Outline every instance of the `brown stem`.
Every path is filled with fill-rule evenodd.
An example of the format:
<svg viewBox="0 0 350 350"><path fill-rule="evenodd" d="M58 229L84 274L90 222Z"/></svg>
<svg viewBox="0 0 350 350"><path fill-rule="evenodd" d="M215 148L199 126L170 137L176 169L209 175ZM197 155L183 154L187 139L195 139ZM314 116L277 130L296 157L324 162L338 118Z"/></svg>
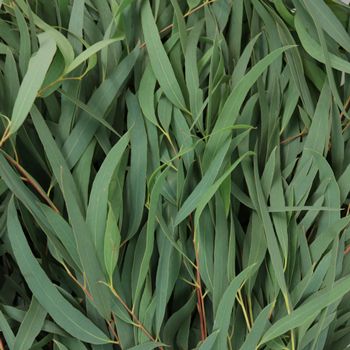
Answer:
<svg viewBox="0 0 350 350"><path fill-rule="evenodd" d="M71 80L81 80L82 78L82 76L74 77L68 77L60 76L59 78L40 89L38 93L37 94L38 97L42 97L44 92L55 85L56 84L66 81Z"/></svg>
<svg viewBox="0 0 350 350"><path fill-rule="evenodd" d="M115 330L115 320L113 312L112 315L112 319L108 321L107 322L109 328L115 340L114 344L119 344L120 342L117 334Z"/></svg>
<svg viewBox="0 0 350 350"><path fill-rule="evenodd" d="M304 130L297 134L287 138L287 139L281 141L280 144L286 144L294 140L307 134L307 130L305 128Z"/></svg>
<svg viewBox="0 0 350 350"><path fill-rule="evenodd" d="M204 7L208 5L217 1L218 0L208 0L204 2L200 5L193 9L188 11L189 12L186 12L184 16L185 18L191 15L199 10Z"/></svg>
<svg viewBox="0 0 350 350"><path fill-rule="evenodd" d="M72 273L64 263L62 263L63 266L69 276L83 291L86 296L92 301L93 301L93 298L91 294L88 290L85 283L85 275L84 278L84 285L81 284Z"/></svg>
<svg viewBox="0 0 350 350"><path fill-rule="evenodd" d="M196 262L197 266L196 273L196 281L197 289L196 287L197 297L197 308L199 313L201 330L201 340L203 341L206 339L207 335L207 330L206 321L205 310L203 292L202 294L201 278L199 268L199 263L198 252L196 248L195 247L196 253Z"/></svg>
<svg viewBox="0 0 350 350"><path fill-rule="evenodd" d="M193 225L192 215L189 216L191 228L194 237L193 238L194 248L195 252L196 266L196 284L197 304L197 308L200 320L201 336L201 340L203 341L206 339L207 335L207 331L206 318L205 311L204 298L202 289L200 272L199 265L199 259L198 248L197 250L195 235Z"/></svg>
<svg viewBox="0 0 350 350"><path fill-rule="evenodd" d="M347 111L350 105L350 96L349 96L344 106L344 110ZM345 115L344 111L343 110L340 114L340 119L344 119L343 118Z"/></svg>
<svg viewBox="0 0 350 350"><path fill-rule="evenodd" d="M36 181L17 161L7 154L3 152L6 158L18 171L22 175L21 179L33 187L38 193L45 201L56 213L60 214L58 209L47 195ZM69 276L83 291L86 296L92 301L94 300L88 289L77 280L67 266L63 263L64 268Z"/></svg>
<svg viewBox="0 0 350 350"><path fill-rule="evenodd" d="M101 282L109 287L112 293L127 311L130 315L132 318L134 322L136 327L140 329L151 341L155 342L157 341L143 325L142 323L135 314L128 306L125 302L121 297L117 291L113 288L114 287L103 282ZM164 350L163 347L160 346L159 348L160 350Z"/></svg>
<svg viewBox="0 0 350 350"><path fill-rule="evenodd" d="M45 201L55 212L59 213L58 209L47 195L45 192L32 176L14 159L10 156L7 153L3 152L6 158L18 171L21 174L28 184L30 184L34 189Z"/></svg>

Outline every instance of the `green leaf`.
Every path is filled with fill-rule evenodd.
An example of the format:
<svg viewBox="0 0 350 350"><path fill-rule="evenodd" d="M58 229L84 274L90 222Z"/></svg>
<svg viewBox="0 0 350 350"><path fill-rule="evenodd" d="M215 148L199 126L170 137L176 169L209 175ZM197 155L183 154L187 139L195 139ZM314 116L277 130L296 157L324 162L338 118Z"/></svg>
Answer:
<svg viewBox="0 0 350 350"><path fill-rule="evenodd" d="M146 130L144 122L137 98L136 96L129 93L126 98L128 110L128 126L130 134L130 144L131 148L130 161L130 167L127 179L127 187L129 190L127 194L128 198L127 207L128 212L133 212L133 215L130 217L127 238L130 239L136 232L139 228L144 210L144 205L146 194L146 181L148 157L146 151L148 144Z"/></svg>
<svg viewBox="0 0 350 350"><path fill-rule="evenodd" d="M72 46L76 52L80 53L82 48L82 44L79 39L83 36L84 14L85 0L77 0L72 3L72 7L70 15L69 24L68 28L70 33L74 34L68 36L69 39L72 44Z"/></svg>
<svg viewBox="0 0 350 350"><path fill-rule="evenodd" d="M19 57L19 61L20 69L23 76L27 70L27 67L30 59L31 51L31 47L30 36L27 24L24 17L22 13L18 8L16 5L14 9L16 17L20 33L20 37L21 41L20 40Z"/></svg>
<svg viewBox="0 0 350 350"><path fill-rule="evenodd" d="M54 340L55 347L59 350L68 350L67 347L58 341L56 340Z"/></svg>
<svg viewBox="0 0 350 350"><path fill-rule="evenodd" d="M187 218L192 211L198 206L198 203L203 195L204 190L213 184L217 175L219 171L225 156L230 145L228 141L219 151L213 160L210 166L199 183L189 196L185 201L179 211L175 219L175 225L177 225Z"/></svg>
<svg viewBox="0 0 350 350"><path fill-rule="evenodd" d="M47 313L45 309L39 304L37 300L33 296L31 303L27 312L23 320L17 333L13 347L14 350L26 350L30 349L35 339L38 335L42 329Z"/></svg>
<svg viewBox="0 0 350 350"><path fill-rule="evenodd" d="M161 326L164 320L165 315L166 311L166 306L170 298L177 279L180 268L181 263L180 256L175 250L169 241L164 237L162 237L160 245L160 253L159 264L157 270L156 280L155 301L157 305L155 317L155 325L156 334L160 333Z"/></svg>
<svg viewBox="0 0 350 350"><path fill-rule="evenodd" d="M32 56L29 62L28 69L19 89L13 110L11 120L9 131L10 135L15 133L22 125L28 115L37 96L39 90L45 78L45 76L49 68L56 50L56 44L52 37L47 33L39 34L40 47L37 53Z"/></svg>
<svg viewBox="0 0 350 350"><path fill-rule="evenodd" d="M306 321L312 321L322 310L324 308L336 302L337 301L350 291L350 278L346 277L341 279L335 283L332 289L325 292L322 291L315 295L296 309L289 315L283 317L271 326L264 335L259 345L261 345L291 330L303 325Z"/></svg>
<svg viewBox="0 0 350 350"><path fill-rule="evenodd" d="M226 130L230 125L234 124L239 114L239 111L246 96L252 86L269 65L275 61L282 53L293 46L288 46L286 47L280 48L273 51L256 64L247 74L242 77L228 97L224 104L213 129L212 135L211 135L207 144L203 160L204 165L207 168L211 158L222 147L224 142L230 134L230 130Z"/></svg>
<svg viewBox="0 0 350 350"><path fill-rule="evenodd" d="M321 63L325 63L326 61L321 45L315 40L312 37L307 31L305 25L298 14L296 14L295 19L295 23L296 29L302 45L306 52L312 57ZM350 73L350 66L349 62L342 58L336 55L329 51L329 57L330 63L333 68L343 72Z"/></svg>
<svg viewBox="0 0 350 350"><path fill-rule="evenodd" d="M168 168L166 168L156 179L150 194L150 200L148 218L146 230L145 234L146 236L143 250L139 266L133 266L133 275L135 276L134 280L135 280L134 300L138 300L141 290L145 282L146 276L149 270L149 265L153 251L154 247L154 240L156 221L156 217L159 201L161 191L167 172Z"/></svg>
<svg viewBox="0 0 350 350"><path fill-rule="evenodd" d="M147 342L130 348L127 349L130 350L151 350L157 348L158 348L164 344L157 342Z"/></svg>
<svg viewBox="0 0 350 350"><path fill-rule="evenodd" d="M125 134L111 150L108 154L95 177L90 193L89 202L87 210L86 221L90 228L92 236L92 240L96 248L97 254L102 264L103 262L104 240L108 203L108 198L109 188L112 178L117 167L120 162L129 142L129 134Z"/></svg>
<svg viewBox="0 0 350 350"><path fill-rule="evenodd" d="M155 114L154 101L154 92L156 84L156 79L154 75L150 65L148 64L143 74L138 92L138 96L141 108L144 115L150 122L157 126L158 126L158 122Z"/></svg>
<svg viewBox="0 0 350 350"><path fill-rule="evenodd" d="M61 32L57 30L52 26L51 26L33 12L30 7L28 3L23 0L17 0L16 3L27 17L30 19L31 25L35 24L39 28L50 35L55 41L64 58L65 64L68 65L73 61L74 57L74 53L73 49L68 40ZM33 30L33 35L36 31L34 26L30 29Z"/></svg>
<svg viewBox="0 0 350 350"><path fill-rule="evenodd" d="M260 312L258 316L255 320L253 326L251 330L247 336L240 350L246 350L255 349L257 346L261 337L263 334L269 323L269 316L271 313L273 309L272 305L268 305Z"/></svg>
<svg viewBox="0 0 350 350"><path fill-rule="evenodd" d="M199 346L198 350L209 350L214 349L214 346L218 336L220 332L220 330L216 331L215 331L207 337L203 343Z"/></svg>
<svg viewBox="0 0 350 350"><path fill-rule="evenodd" d="M64 74L68 74L74 70L80 65L104 48L118 41L119 39L113 38L115 39L111 39L103 40L92 45L85 50L77 56L69 66L65 68ZM93 68L93 65L89 63L89 67L88 68L85 72L85 74L91 69Z"/></svg>
<svg viewBox="0 0 350 350"><path fill-rule="evenodd" d="M177 0L170 0L173 7L176 20L177 28L179 32L180 38L180 42L184 55L186 51L187 41L186 25L184 17L181 11L181 9Z"/></svg>
<svg viewBox="0 0 350 350"><path fill-rule="evenodd" d="M177 81L172 67L161 41L158 33L158 29L155 22L149 2L147 1L143 3L141 15L142 26L148 53L153 71L161 87L165 94L174 105L182 110L186 110L184 98L179 85Z"/></svg>
<svg viewBox="0 0 350 350"><path fill-rule="evenodd" d="M104 259L107 272L110 282L114 281L113 280L113 273L116 266L118 260L120 241L121 238L119 228L117 223L117 219L114 214L111 206L109 206L108 214L107 218L105 235L104 240Z"/></svg>
<svg viewBox="0 0 350 350"><path fill-rule="evenodd" d="M311 2L307 4L308 9L318 20L323 30L336 41L341 46L350 53L350 39L349 35L345 29L336 16L325 2L321 1Z"/></svg>
<svg viewBox="0 0 350 350"><path fill-rule="evenodd" d="M64 298L59 292L56 286L50 280L33 255L23 232L21 225L17 216L14 200L12 198L8 206L7 223L9 232L9 236L14 255L21 271L29 287L38 301L53 319L59 325L71 335L83 341L93 344L104 344L109 342L107 336L100 330L85 316L68 302Z"/></svg>
<svg viewBox="0 0 350 350"><path fill-rule="evenodd" d="M195 227L199 227L199 219L205 207L209 201L214 195L215 194L226 179L243 160L246 157L255 154L252 152L247 152L234 162L215 183L208 187L206 191L201 197L196 206L195 219Z"/></svg>
<svg viewBox="0 0 350 350"><path fill-rule="evenodd" d="M139 54L139 49L134 49L129 55L120 62L107 79L103 81L99 87L94 92L89 100L88 106L94 115L104 117L113 100L119 95L134 65ZM99 126L98 122L90 118L88 113L83 113L71 132L69 136L64 142L62 151L70 168L74 166L90 143L96 132Z"/></svg>
<svg viewBox="0 0 350 350"><path fill-rule="evenodd" d="M11 348L12 350L15 339L15 337L11 328L2 311L0 309L0 328L3 335L10 349Z"/></svg>
<svg viewBox="0 0 350 350"><path fill-rule="evenodd" d="M92 235L86 222L83 217L81 201L73 178L69 170L66 162L39 111L33 108L31 115L34 124L49 160L55 177L59 185L63 195L67 209L69 220L72 226L76 246L80 262L91 294L94 300L94 304L100 313L104 315L108 315L110 311L110 300L108 291L101 283L104 279L104 274L102 269L103 263L103 239L104 229L102 233L101 248L101 258L100 262L92 239Z"/></svg>
<svg viewBox="0 0 350 350"><path fill-rule="evenodd" d="M255 266L250 266L245 269L232 280L227 288L220 301L214 322L213 328L214 332L216 329L219 333L219 334L216 340L215 344L218 349L223 349L227 347L227 339L230 322L231 315L232 311L235 301L235 296L238 291L249 277L254 270L253 267Z"/></svg>

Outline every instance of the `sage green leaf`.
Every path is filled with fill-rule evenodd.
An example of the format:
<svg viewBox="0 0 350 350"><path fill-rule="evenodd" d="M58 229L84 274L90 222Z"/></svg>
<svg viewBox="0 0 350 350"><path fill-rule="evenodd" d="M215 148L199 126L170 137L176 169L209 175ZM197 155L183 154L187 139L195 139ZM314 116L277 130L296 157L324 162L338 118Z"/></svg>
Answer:
<svg viewBox="0 0 350 350"><path fill-rule="evenodd" d="M167 169L165 169L157 178L152 189L150 196L150 202L146 232L145 231L146 237L144 247L142 254L141 259L139 266L133 266L134 273L135 279L135 283L134 300L138 300L139 295L144 284L149 267L149 265L154 247L154 240L156 221L156 217L159 199L162 186L165 180L165 177L167 173Z"/></svg>
<svg viewBox="0 0 350 350"><path fill-rule="evenodd" d="M240 80L235 89L231 93L227 99L219 115L211 136L207 144L203 161L207 168L209 161L220 147L222 147L223 142L228 136L230 132L227 128L235 122L239 114L239 111L244 100L250 88L269 65L275 60L285 51L291 46L282 48L276 50L265 57L259 62Z"/></svg>
<svg viewBox="0 0 350 350"><path fill-rule="evenodd" d="M345 349L350 341L349 333L350 215L350 95L350 17L349 0L268 0L168 0L53 0L0 0L0 259L0 348L18 349L91 350L133 349L292 350Z"/></svg>
<svg viewBox="0 0 350 350"><path fill-rule="evenodd" d="M350 53L350 38L348 34L345 29L336 16L327 4L321 1L317 2L317 4L314 2L308 3L308 8L311 13L312 10L313 15L318 19L321 26L325 32L335 40L346 50Z"/></svg>
<svg viewBox="0 0 350 350"><path fill-rule="evenodd" d="M79 0L72 3L71 15L69 19L69 27L68 25L69 32L73 34L69 36L69 39L75 51L75 52L80 53L82 49L82 44L79 39L82 37L83 33L85 0Z"/></svg>
<svg viewBox="0 0 350 350"><path fill-rule="evenodd" d="M207 189L211 185L212 185L220 169L220 167L229 148L229 143L226 143L220 150L216 156L213 160L209 168L196 188L190 195L183 204L178 213L175 219L175 225L177 225L182 221L197 207L198 203L201 198L203 194L203 189Z"/></svg>
<svg viewBox="0 0 350 350"><path fill-rule="evenodd" d="M113 210L110 205L109 207L107 219L105 235L104 240L104 259L107 272L110 281L112 282L113 278L113 273L116 266L118 260L120 241L121 238L117 220L113 212Z"/></svg>
<svg viewBox="0 0 350 350"><path fill-rule="evenodd" d="M49 68L54 55L56 51L56 43L49 33L43 33L39 35L40 47L37 53L32 56L29 62L27 71L22 82L13 108L11 122L9 130L9 134L13 134L18 130L25 120L29 113L45 78L45 76Z"/></svg>
<svg viewBox="0 0 350 350"><path fill-rule="evenodd" d="M19 29L20 33L21 43L20 41L19 56L19 63L22 75L24 75L27 70L28 65L30 58L31 53L29 29L22 13L18 8L17 5L14 9Z"/></svg>
<svg viewBox="0 0 350 350"><path fill-rule="evenodd" d="M215 343L218 348L225 348L227 344L227 338L229 327L230 319L232 311L235 301L234 297L238 291L249 277L253 270L253 266L249 266L244 270L231 281L224 294L220 301L215 319L214 321L213 330L217 330L219 333Z"/></svg>
<svg viewBox="0 0 350 350"><path fill-rule="evenodd" d="M56 340L54 340L55 347L59 350L67 350L67 347L58 341Z"/></svg>
<svg viewBox="0 0 350 350"><path fill-rule="evenodd" d="M220 332L220 330L218 330L209 335L205 340L199 347L198 350L209 350L214 349L214 346L217 338Z"/></svg>
<svg viewBox="0 0 350 350"><path fill-rule="evenodd" d="M35 339L40 332L43 326L47 313L45 309L39 304L37 300L33 297L29 308L23 320L17 333L13 347L13 349L19 350L30 349Z"/></svg>
<svg viewBox="0 0 350 350"><path fill-rule="evenodd" d="M15 256L28 285L37 300L54 320L59 325L70 334L83 341L94 344L103 344L109 342L109 340L104 333L100 330L85 316L71 305L59 292L57 288L49 279L40 265L33 255L28 244L17 216L14 200L12 199L9 204L8 209L8 220L7 224L10 232L10 240L14 255Z"/></svg>
<svg viewBox="0 0 350 350"><path fill-rule="evenodd" d="M128 119L130 134L130 143L131 147L130 162L130 168L127 179L127 186L130 190L128 192L128 211L133 213L133 214L129 221L128 233L127 238L131 238L139 228L144 210L144 204L146 193L147 160L148 156L145 152L148 146L146 130L141 111L136 96L129 93L126 98L127 106L129 110Z"/></svg>
<svg viewBox="0 0 350 350"><path fill-rule="evenodd" d="M120 93L135 63L139 53L139 49L134 49L114 70L110 77L103 81L101 85L98 87L89 100L88 105L92 112L98 116L104 116L113 101ZM70 167L74 166L90 143L99 126L98 122L89 118L89 113L84 113L73 129L68 138L65 140L62 151L67 159L67 162Z"/></svg>
<svg viewBox="0 0 350 350"><path fill-rule="evenodd" d="M196 206L195 219L195 225L199 227L199 218L202 213L204 209L204 208L211 198L217 192L219 188L226 179L243 160L246 157L250 155L254 155L254 153L252 152L248 152L242 156L233 163L216 182L209 187L208 186L206 193L201 197Z"/></svg>
<svg viewBox="0 0 350 350"><path fill-rule="evenodd" d="M91 189L87 211L86 220L90 228L92 236L92 240L96 248L97 253L101 263L103 262L104 240L108 203L108 199L109 187L116 168L120 162L124 152L129 142L129 135L125 134L111 150L108 154L100 168L96 176Z"/></svg>
<svg viewBox="0 0 350 350"><path fill-rule="evenodd" d="M296 15L295 20L296 29L302 44L307 53L321 63L325 63L326 61L321 45L315 40L311 37L298 15ZM350 67L349 62L345 60L341 57L335 55L330 52L329 55L330 62L333 68L337 69L337 70L345 72L350 73Z"/></svg>
<svg viewBox="0 0 350 350"><path fill-rule="evenodd" d="M296 309L289 315L282 318L270 327L261 340L260 345L265 343L286 332L291 329L295 328L304 324L306 320L312 320L320 313L322 309L335 302L350 291L350 278L344 278L334 283L333 289L324 292L320 292L311 299L312 300L307 301Z"/></svg>
<svg viewBox="0 0 350 350"><path fill-rule="evenodd" d="M104 40L96 43L89 47L77 56L66 69L65 68L64 74L68 74L74 70L80 65L86 61L92 56L99 52L100 51L104 48L116 42L119 39L107 39L109 40ZM94 67L90 64L89 63L89 68L86 72Z"/></svg>
<svg viewBox="0 0 350 350"><path fill-rule="evenodd" d="M240 350L245 350L254 349L256 348L263 333L267 327L269 322L269 316L272 310L273 309L271 305L268 305L260 312L258 316L255 320L252 328L250 332L247 336Z"/></svg>
<svg viewBox="0 0 350 350"><path fill-rule="evenodd" d="M142 26L147 47L147 51L149 56L152 69L161 87L166 95L173 104L182 110L186 110L184 98L179 85L176 79L173 69L159 37L158 30L148 1L143 3L141 16Z"/></svg>
<svg viewBox="0 0 350 350"><path fill-rule="evenodd" d="M130 350L151 350L157 348L158 348L164 344L157 342L149 342L135 346L131 348L128 349Z"/></svg>
<svg viewBox="0 0 350 350"><path fill-rule="evenodd" d="M145 117L152 123L158 127L158 122L155 114L154 101L154 91L156 84L156 79L151 68L149 64L148 64L143 74L140 84L138 95L140 106Z"/></svg>
<svg viewBox="0 0 350 350"><path fill-rule="evenodd" d="M7 343L10 348L13 348L14 340L15 342L15 337L12 330L9 325L2 311L0 309L0 328L5 339Z"/></svg>
<svg viewBox="0 0 350 350"><path fill-rule="evenodd" d="M32 112L32 119L45 150L49 156L50 164L53 170L54 175L59 185L64 197L70 222L73 230L75 243L86 281L89 286L90 292L94 299L94 304L98 309L101 314L107 315L109 311L110 298L107 290L101 283L104 278L102 267L103 266L103 238L101 241L101 257L100 264L89 227L84 219L82 212L82 203L73 178L69 170L64 158L38 110L34 108Z"/></svg>

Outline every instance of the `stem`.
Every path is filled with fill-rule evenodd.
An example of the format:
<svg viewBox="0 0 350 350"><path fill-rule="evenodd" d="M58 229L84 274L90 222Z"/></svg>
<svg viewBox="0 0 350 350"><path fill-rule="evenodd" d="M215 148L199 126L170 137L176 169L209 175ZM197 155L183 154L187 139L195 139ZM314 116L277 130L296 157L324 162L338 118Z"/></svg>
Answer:
<svg viewBox="0 0 350 350"><path fill-rule="evenodd" d="M206 339L207 335L207 331L206 318L205 311L204 298L202 290L201 279L199 265L199 255L197 247L196 238L196 232L194 228L193 229L193 224L192 215L190 215L190 221L191 227L193 234L193 241L195 254L196 264L196 282L197 304L197 308L199 315L200 320L201 336L201 340L203 341Z"/></svg>
<svg viewBox="0 0 350 350"><path fill-rule="evenodd" d="M132 310L131 310L112 285L109 285L104 282L100 282L102 283L109 287L112 293L127 311L130 315L131 316L136 327L140 329L151 341L155 342L157 341L143 325L141 322ZM160 346L159 349L161 350L165 350Z"/></svg>
<svg viewBox="0 0 350 350"><path fill-rule="evenodd" d="M280 144L286 144L292 141L294 141L294 140L307 134L307 132L305 128L303 131L302 131L296 135L290 137L286 139L281 141Z"/></svg>
<svg viewBox="0 0 350 350"><path fill-rule="evenodd" d="M238 294L237 298L238 302L240 305L242 309L243 313L246 323L249 332L250 332L252 327L251 324L248 313L245 306L242 295L241 290L239 290L237 294Z"/></svg>
<svg viewBox="0 0 350 350"><path fill-rule="evenodd" d="M201 282L201 280L199 268L199 263L198 252L196 248L195 247L196 253L195 251L196 257L196 262L197 266L196 271L196 283L197 289L196 287L197 297L197 308L199 313L201 329L201 339L203 342L206 338L207 334L206 317L205 314L204 299L202 291Z"/></svg>
<svg viewBox="0 0 350 350"><path fill-rule="evenodd" d="M107 322L109 328L112 334L115 339L115 344L120 344L120 342L117 334L115 330L115 318L113 312L112 314L112 319L108 321Z"/></svg>
<svg viewBox="0 0 350 350"><path fill-rule="evenodd" d="M32 176L15 160L10 156L7 153L3 152L3 153L8 161L13 165L24 178L28 184L30 184L35 190L45 201L56 213L60 213L58 209L45 192Z"/></svg>
<svg viewBox="0 0 350 350"><path fill-rule="evenodd" d="M290 303L288 295L284 295L285 302L287 310L288 315L290 315L292 311L290 305ZM292 350L295 350L295 337L294 330L292 329L290 330L291 338L291 344Z"/></svg>
<svg viewBox="0 0 350 350"><path fill-rule="evenodd" d="M344 111L347 111L350 105L350 96L349 96L344 106L344 110L341 112L340 117L342 120L345 115Z"/></svg>
<svg viewBox="0 0 350 350"><path fill-rule="evenodd" d="M5 129L4 132L4 133L0 141L0 149L4 144L9 138L10 136L9 130L10 126L10 122Z"/></svg>
<svg viewBox="0 0 350 350"><path fill-rule="evenodd" d="M72 279L83 291L86 296L92 301L93 301L93 297L92 296L88 290L86 286L85 279L85 273L84 276L84 285L81 284L75 277L65 264L63 261L62 264L67 273Z"/></svg>
<svg viewBox="0 0 350 350"><path fill-rule="evenodd" d="M254 319L252 307L252 301L250 296L247 297L248 303L248 307L250 319L251 321L252 326L254 322Z"/></svg>

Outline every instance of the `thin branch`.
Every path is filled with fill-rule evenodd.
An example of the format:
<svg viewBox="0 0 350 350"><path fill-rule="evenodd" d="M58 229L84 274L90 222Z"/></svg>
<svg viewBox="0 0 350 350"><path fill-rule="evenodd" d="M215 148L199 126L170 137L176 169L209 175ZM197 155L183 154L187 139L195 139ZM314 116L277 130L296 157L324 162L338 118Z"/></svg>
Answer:
<svg viewBox="0 0 350 350"><path fill-rule="evenodd" d="M108 321L107 322L109 328L115 340L114 343L116 344L120 344L119 338L115 330L115 320L113 312L112 315L112 319Z"/></svg>
<svg viewBox="0 0 350 350"><path fill-rule="evenodd" d="M347 99L347 100L344 106L344 110L340 113L340 119L343 119L345 115L344 111L347 111L350 105L350 95Z"/></svg>
<svg viewBox="0 0 350 350"><path fill-rule="evenodd" d="M190 224L193 236L193 241L195 254L196 264L196 282L197 304L197 308L200 320L201 336L201 340L203 341L206 339L207 335L206 316L205 311L204 299L201 282L201 278L199 266L199 253L197 247L196 240L195 229L193 225L192 215L189 216L190 222Z"/></svg>
<svg viewBox="0 0 350 350"><path fill-rule="evenodd" d="M280 144L286 144L290 142L295 140L296 139L306 135L307 134L307 130L305 128L304 130L297 134L287 138L287 139L281 141Z"/></svg>
<svg viewBox="0 0 350 350"><path fill-rule="evenodd" d="M105 285L110 289L112 293L127 311L130 315L131 316L136 327L140 329L151 341L156 342L157 342L157 339L152 336L148 330L144 327L142 323L135 314L129 307L119 294L114 288L113 286L101 281L101 283ZM164 350L163 347L159 347L160 350Z"/></svg>
<svg viewBox="0 0 350 350"><path fill-rule="evenodd" d="M7 153L3 152L6 158L18 171L26 181L26 182L32 186L35 190L45 201L55 212L59 213L58 209L45 192L33 177L20 165L18 161L17 161L7 154Z"/></svg>
<svg viewBox="0 0 350 350"><path fill-rule="evenodd" d="M242 309L245 321L249 332L250 332L252 327L246 307L244 303L243 298L241 291L240 289L236 298Z"/></svg>
<svg viewBox="0 0 350 350"><path fill-rule="evenodd" d="M86 286L86 282L85 275L84 276L84 285L81 284L72 273L65 264L63 261L62 264L65 270L69 276L83 291L86 296L92 301L93 301L93 298L91 294L88 290Z"/></svg>

